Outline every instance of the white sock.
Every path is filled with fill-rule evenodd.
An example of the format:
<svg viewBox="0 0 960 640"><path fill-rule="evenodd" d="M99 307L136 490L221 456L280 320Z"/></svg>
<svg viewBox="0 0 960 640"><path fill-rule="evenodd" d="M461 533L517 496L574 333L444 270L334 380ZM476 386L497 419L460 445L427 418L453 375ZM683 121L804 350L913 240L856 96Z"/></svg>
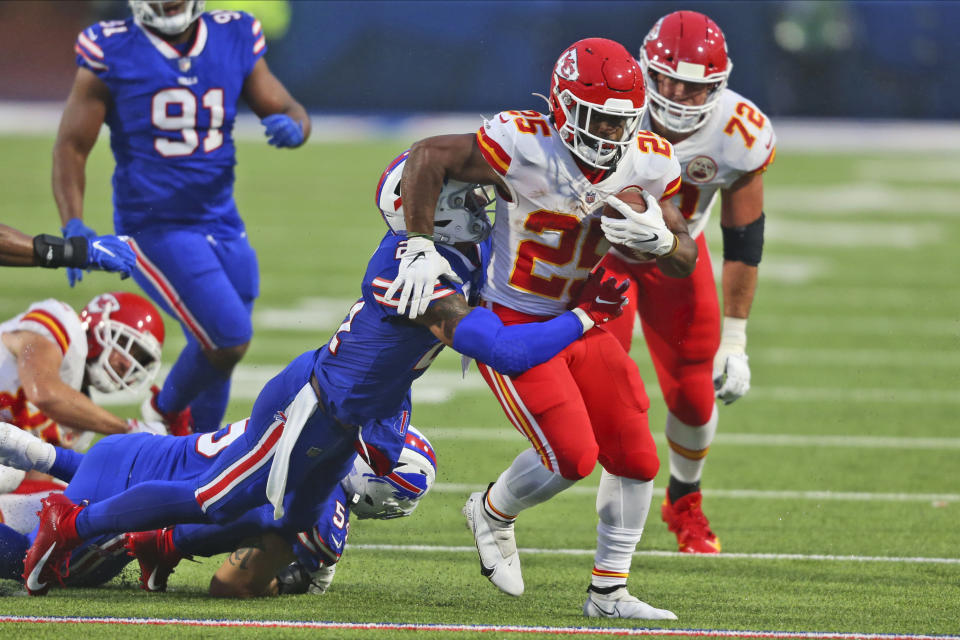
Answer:
<svg viewBox="0 0 960 640"><path fill-rule="evenodd" d="M641 538L653 495L653 482L635 480L614 475L603 470L597 495L596 506L599 518L597 547L591 583L597 587L609 587L625 584L629 574L633 554Z"/></svg>
<svg viewBox="0 0 960 640"><path fill-rule="evenodd" d="M36 470L44 473L48 472L56 458L56 451L54 446L41 440L35 436L13 425L5 423L0 423L0 457L5 465L24 471Z"/></svg>
<svg viewBox="0 0 960 640"><path fill-rule="evenodd" d="M508 469L504 471L490 489L485 507L493 511L491 515L504 520L512 520L523 510L546 501L576 482L572 480L568 480L544 467L534 449L530 448L520 453Z"/></svg>
<svg viewBox="0 0 960 640"><path fill-rule="evenodd" d="M684 423L668 411L665 431L670 449L669 453L670 469L670 475L685 483L695 483L700 481L707 453L716 433L718 418L717 409L715 405L710 418L703 426L692 426Z"/></svg>
<svg viewBox="0 0 960 640"><path fill-rule="evenodd" d="M56 457L56 448L51 444L38 439L30 443L27 447L27 457L31 461L33 470L46 473L51 469Z"/></svg>

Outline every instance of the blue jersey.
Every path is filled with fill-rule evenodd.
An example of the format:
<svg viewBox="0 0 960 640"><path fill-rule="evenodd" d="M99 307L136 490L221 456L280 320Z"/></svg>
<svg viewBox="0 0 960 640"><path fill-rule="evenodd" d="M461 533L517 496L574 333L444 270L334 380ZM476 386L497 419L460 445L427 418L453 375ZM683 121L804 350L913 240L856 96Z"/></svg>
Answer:
<svg viewBox="0 0 960 640"><path fill-rule="evenodd" d="M338 418L348 423L363 424L368 420L391 417L410 407L410 388L415 379L424 373L444 345L426 328L397 313L399 293L392 300L385 297L386 290L397 276L400 260L406 246L406 237L389 232L383 239L369 262L362 284L362 298L353 306L329 343L320 350L315 367L316 376ZM469 256L450 246L438 244L437 249L448 261L464 284L456 284L443 279L434 288L433 299L459 294L475 305L489 260L490 244L488 240L472 247Z"/></svg>
<svg viewBox="0 0 960 640"><path fill-rule="evenodd" d="M338 484L324 504L322 512L317 518L314 526L306 531L299 532L293 545L293 550L299 562L310 572L318 570L322 565L329 566L337 563L343 552L349 531L350 500L342 486Z"/></svg>
<svg viewBox="0 0 960 640"><path fill-rule="evenodd" d="M169 226L204 225L213 230L237 230L243 227L233 199L235 152L232 134L238 101L246 78L267 47L258 21L244 12L216 11L199 16L194 41L186 43L181 51L137 24L131 17L123 21L99 22L80 33L75 46L77 64L95 73L108 87L112 98L105 120L111 131L111 146L116 163L113 179L115 231L127 234L157 225Z"/></svg>
<svg viewBox="0 0 960 640"><path fill-rule="evenodd" d="M180 479L198 474L209 466L209 461L243 432L247 424L246 420L222 427L218 432L181 437L128 434L104 438L91 449L64 493L75 502L104 500L142 482ZM315 504L308 495L294 496L289 502L299 507L299 513L290 513L277 522L268 513L264 518L268 526L238 529L235 533L221 526L214 541L201 540L200 545L186 552L208 555L230 551L244 538L260 531L272 531L289 540L299 560L311 571L336 563L343 552L349 526L350 500L339 483L322 504ZM123 535L107 534L87 541L71 553L70 573L66 583L71 586L91 586L105 583L118 574L133 558L125 552ZM22 560L37 531L25 536L0 523L0 578L19 580L23 570ZM313 527L299 533L285 522L290 519L301 521L306 517L313 523Z"/></svg>

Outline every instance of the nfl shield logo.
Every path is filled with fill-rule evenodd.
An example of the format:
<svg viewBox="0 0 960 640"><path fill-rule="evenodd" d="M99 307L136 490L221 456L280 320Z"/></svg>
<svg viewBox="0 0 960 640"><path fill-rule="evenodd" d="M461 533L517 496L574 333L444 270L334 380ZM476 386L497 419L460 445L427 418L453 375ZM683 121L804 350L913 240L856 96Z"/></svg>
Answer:
<svg viewBox="0 0 960 640"><path fill-rule="evenodd" d="M596 195L597 195L595 191L589 191L585 193L585 202L588 204L593 204L596 199Z"/></svg>
<svg viewBox="0 0 960 640"><path fill-rule="evenodd" d="M181 72L185 73L190 70L191 66L191 62L190 58L183 57L178 60L178 65Z"/></svg>

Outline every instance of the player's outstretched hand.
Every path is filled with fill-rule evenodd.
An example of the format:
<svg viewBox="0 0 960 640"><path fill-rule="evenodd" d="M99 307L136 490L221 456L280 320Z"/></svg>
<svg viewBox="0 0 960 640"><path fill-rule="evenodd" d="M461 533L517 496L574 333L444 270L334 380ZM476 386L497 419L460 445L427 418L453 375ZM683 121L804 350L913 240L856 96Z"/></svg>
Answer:
<svg viewBox="0 0 960 640"><path fill-rule="evenodd" d="M615 277L604 278L605 274L605 267L599 266L591 273L582 289L576 306L586 312L596 325L601 325L620 315L628 300L625 294L630 284L629 278L618 283Z"/></svg>
<svg viewBox="0 0 960 640"><path fill-rule="evenodd" d="M82 266L88 269L95 269L112 272L118 272L124 277L129 277L136 266L136 255L126 242L124 237L109 235L105 236L96 236L88 241L87 263Z"/></svg>
<svg viewBox="0 0 960 640"><path fill-rule="evenodd" d="M716 397L727 405L742 397L749 391L751 374L745 349L746 345L745 319L729 318L725 317L720 345L714 359L713 368L713 379Z"/></svg>
<svg viewBox="0 0 960 640"><path fill-rule="evenodd" d="M280 148L289 147L296 147L303 143L304 139L302 124L287 115L277 113L263 118L261 122L266 128L265 134L268 139L268 144Z"/></svg>
<svg viewBox="0 0 960 640"><path fill-rule="evenodd" d="M85 237L89 240L96 239L97 235L95 231L86 226L80 218L71 218L62 229L64 238L79 236ZM70 287L72 287L83 278L83 269L79 268L66 268L67 276Z"/></svg>
<svg viewBox="0 0 960 640"><path fill-rule="evenodd" d="M432 239L415 236L407 239L404 253L401 258L397 277L387 290L385 296L391 300L398 290L401 292L397 312L402 315L406 312L410 319L415 319L427 310L436 284L441 276L445 277L456 283L462 282L445 258L437 252Z"/></svg>
<svg viewBox="0 0 960 640"><path fill-rule="evenodd" d="M676 237L667 227L663 217L662 210L655 197L643 190L642 194L647 206L646 212L641 213L636 211L628 204L611 195L604 201L623 215L623 219L606 216L601 218L601 228L608 241L615 245L623 245L636 250L656 256L663 256L674 250L678 241Z"/></svg>

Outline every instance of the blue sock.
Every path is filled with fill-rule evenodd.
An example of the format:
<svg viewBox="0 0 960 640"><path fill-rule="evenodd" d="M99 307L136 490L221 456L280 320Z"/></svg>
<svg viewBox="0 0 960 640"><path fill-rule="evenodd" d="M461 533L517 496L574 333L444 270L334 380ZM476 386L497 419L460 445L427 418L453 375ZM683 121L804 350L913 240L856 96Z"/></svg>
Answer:
<svg viewBox="0 0 960 640"><path fill-rule="evenodd" d="M0 579L4 579L21 581L24 568L23 563L24 557L30 544L29 538L4 524L0 524Z"/></svg>
<svg viewBox="0 0 960 640"><path fill-rule="evenodd" d="M80 512L76 520L77 533L84 539L109 533L119 533L135 531L148 531L167 526L183 523L198 523L208 521L194 497L194 482L152 481L136 485L106 500L89 505Z"/></svg>
<svg viewBox="0 0 960 640"><path fill-rule="evenodd" d="M58 479L68 483L72 480L76 471L83 459L84 455L72 450L59 447L55 447L56 455L53 463L48 471L48 473Z"/></svg>
<svg viewBox="0 0 960 640"><path fill-rule="evenodd" d="M230 378L226 377L218 380L200 392L190 404L194 425L194 432L209 432L216 431L221 427L228 403L231 384Z"/></svg>
<svg viewBox="0 0 960 640"><path fill-rule="evenodd" d="M218 429L226 410L229 392L229 376L212 366L204 355L199 343L188 333L186 346L180 354L167 377L157 398L157 405L163 412L180 412L190 405L196 430L206 432Z"/></svg>

